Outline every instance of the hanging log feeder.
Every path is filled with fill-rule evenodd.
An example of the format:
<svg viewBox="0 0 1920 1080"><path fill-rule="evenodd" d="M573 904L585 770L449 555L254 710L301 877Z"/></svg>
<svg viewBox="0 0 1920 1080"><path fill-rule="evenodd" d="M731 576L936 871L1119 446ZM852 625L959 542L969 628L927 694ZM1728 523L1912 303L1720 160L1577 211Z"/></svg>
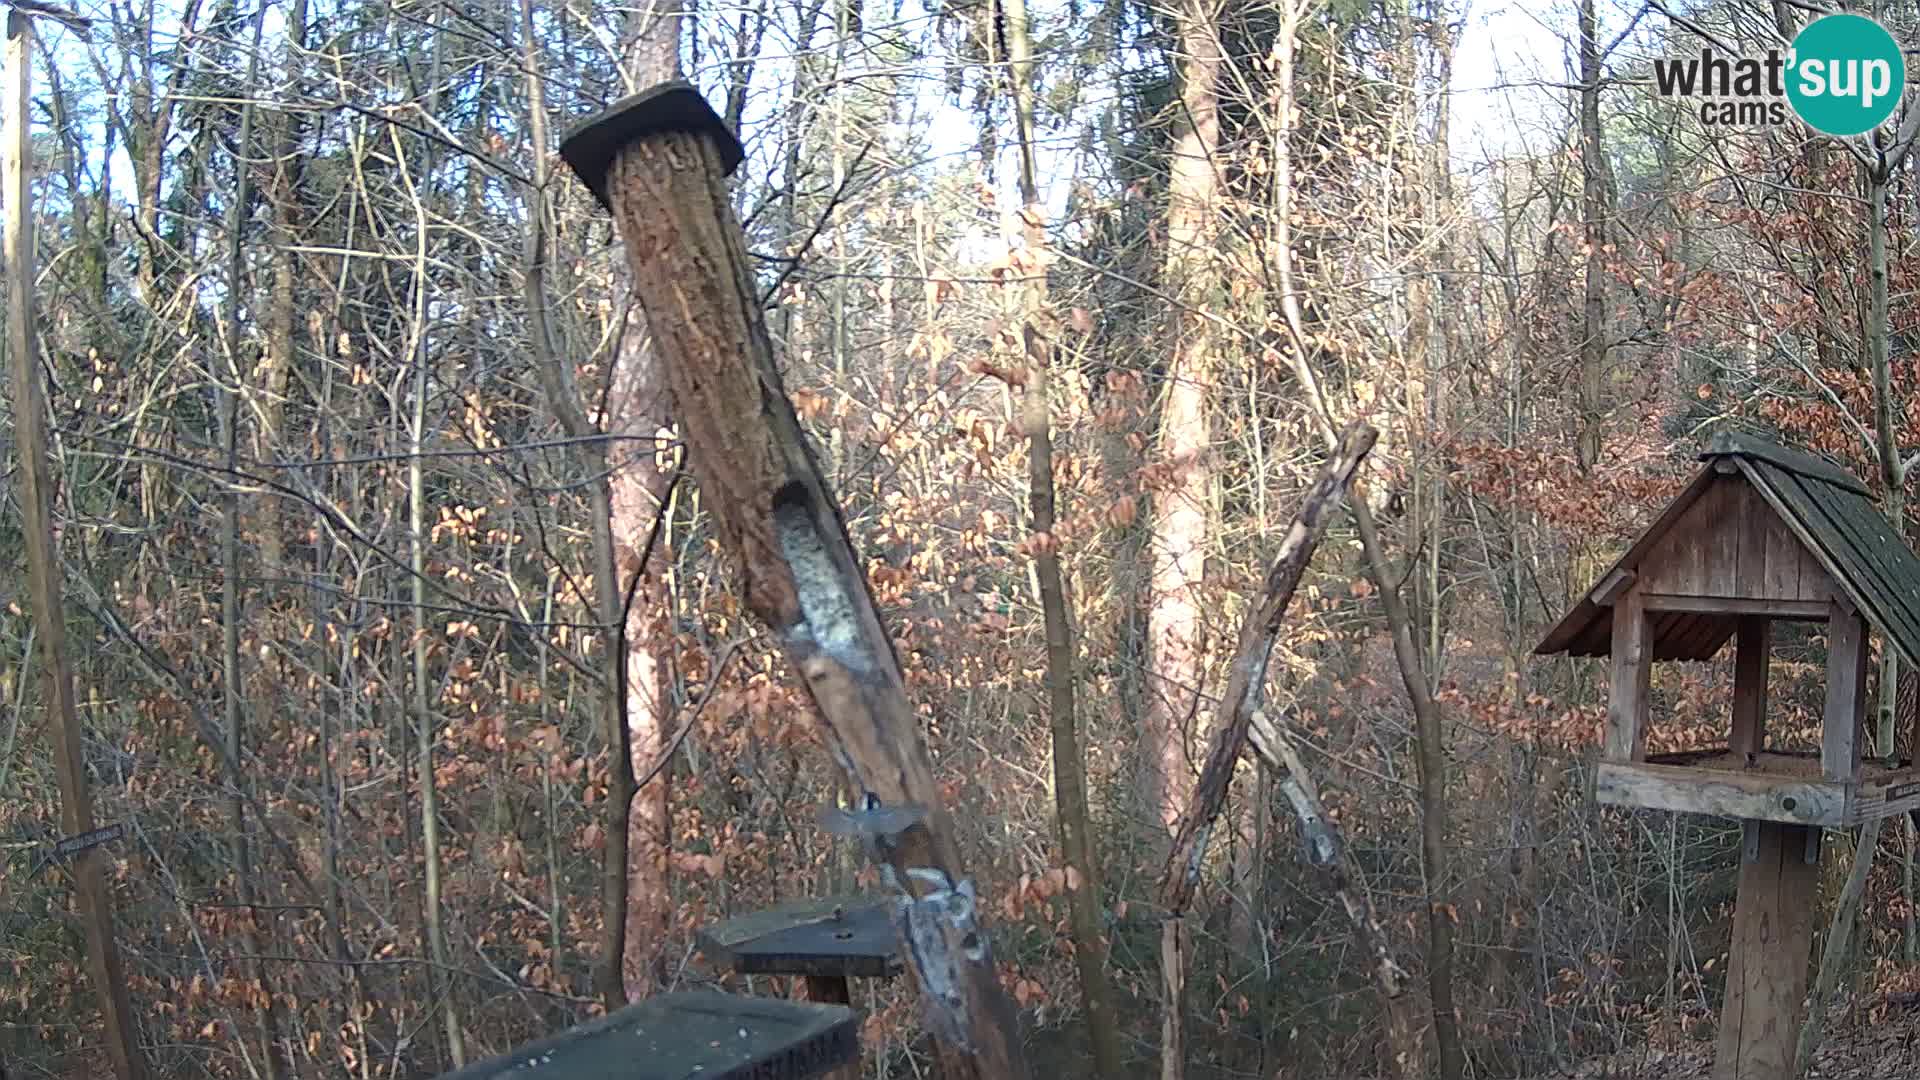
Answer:
<svg viewBox="0 0 1920 1080"><path fill-rule="evenodd" d="M891 640L885 631L830 487L815 460L777 369L739 223L729 201L725 178L745 157L738 140L691 85L676 81L633 95L572 129L560 154L614 217L687 457L750 611L777 635L790 665L801 674L828 729L826 741L872 821L884 823L862 839L898 892L896 928L947 1076L1023 1080L1028 1074L1011 1004L1000 985L973 883L965 873Z"/></svg>

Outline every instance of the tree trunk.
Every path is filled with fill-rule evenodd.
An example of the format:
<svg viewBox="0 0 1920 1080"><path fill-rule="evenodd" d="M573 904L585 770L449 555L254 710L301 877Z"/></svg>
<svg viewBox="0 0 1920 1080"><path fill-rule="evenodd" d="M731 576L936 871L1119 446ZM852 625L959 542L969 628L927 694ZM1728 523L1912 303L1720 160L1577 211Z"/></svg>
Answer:
<svg viewBox="0 0 1920 1080"><path fill-rule="evenodd" d="M891 639L884 630L837 504L814 458L775 365L757 288L748 270L744 237L727 199L717 115L688 115L698 97L682 83L672 99L654 98L608 112L564 146L583 152L642 110L672 104L680 128L624 137L613 149L604 176L586 175L615 213L642 306L647 313L692 472L713 512L720 543L742 566L745 605L776 634L792 667L802 675L827 727L827 742L853 789L863 793L861 827L871 851L905 895L899 910L904 955L920 986L922 1008L949 1076L1021 1080L1029 1074L1011 1005L1000 986L974 883L967 878Z"/></svg>
<svg viewBox="0 0 1920 1080"><path fill-rule="evenodd" d="M429 1006L441 1009L447 1053L455 1068L464 1066L466 1058L458 996L447 977L450 961L442 908L441 829L435 760L438 726L429 691L428 642L434 637L426 601L426 521L423 452L426 448L429 348L429 304L428 245L433 226L427 204L431 189L433 154L423 149L418 182L410 180L398 129L391 129L399 174L409 188L415 214L416 242L408 354L413 364L412 406L409 426L408 491L410 577L413 630L411 645L411 703L418 761L423 869L423 913L431 965L426 972ZM436 47L431 85L436 85L441 56Z"/></svg>
<svg viewBox="0 0 1920 1080"><path fill-rule="evenodd" d="M1216 715L1208 753L1190 805L1177 820L1172 847L1160 879L1158 895L1167 923L1163 938L1163 1080L1179 1080L1184 1070L1183 968L1165 966L1171 962L1183 964L1188 948L1184 924L1205 856L1207 837L1224 806L1232 776L1247 744L1249 728L1264 696L1267 664L1290 602L1332 513L1353 474L1377 438L1377 431L1363 423L1355 423L1343 434L1283 538L1267 576L1265 588L1243 622L1226 689Z"/></svg>
<svg viewBox="0 0 1920 1080"><path fill-rule="evenodd" d="M6 136L0 198L5 214L5 266L8 295L8 346L17 471L33 624L40 647L43 707L52 719L48 725L60 793L62 829L71 837L95 828L72 671L68 664L60 566L52 521L52 479L46 403L41 385L33 288L37 271L32 216L30 117L31 19L17 8L6 13ZM143 1080L146 1074L116 938L105 848L95 845L76 854L72 866L89 958L89 974L102 1009L106 1050L117 1080Z"/></svg>
<svg viewBox="0 0 1920 1080"><path fill-rule="evenodd" d="M653 436L669 425L665 395L642 310L633 299L628 266L616 258L612 270L623 325L616 345L603 428L610 434L630 437L607 443L608 479L615 566L633 577L619 613L625 682L623 702L630 768L636 776L650 769L666 751L671 718L663 658L672 647L665 574L642 571L649 565L656 518L666 515L671 473L659 465ZM665 982L665 943L671 927L670 812L671 768L663 768L635 793L628 821L626 925L622 971L628 1000L643 998ZM681 0L655 0L629 16L625 68L634 85L646 87L678 76L684 14Z"/></svg>
<svg viewBox="0 0 1920 1080"><path fill-rule="evenodd" d="M1583 470L1592 470L1601 455L1604 413L1602 398L1607 349L1604 298L1605 197L1602 134L1599 106L1601 63L1594 0L1580 0L1579 16L1580 50L1580 131L1583 186L1582 215L1585 252L1583 308L1579 358L1580 376L1580 426L1576 456Z"/></svg>
<svg viewBox="0 0 1920 1080"><path fill-rule="evenodd" d="M221 569L222 671L229 793L229 816L235 890L248 950L256 958L248 965L256 1025L267 1078L278 1080L284 1073L279 1050L279 1008L262 957L268 953L259 925L261 911L256 904L256 875L247 834L247 776L238 766L244 760L244 679L241 660L240 494L230 481L221 487ZM251 200L250 168L243 160L251 145L255 114L254 98L258 83L258 60L265 19L265 8L256 15L245 98L238 127L234 193L227 220L228 263L224 352L227 363L219 389L219 427L227 469L238 475L240 439L240 400L247 373L241 361L242 341L240 330L242 299L246 294L244 230Z"/></svg>
<svg viewBox="0 0 1920 1080"><path fill-rule="evenodd" d="M1439 1054L1442 1080L1460 1080L1464 1067L1452 994L1453 939L1453 909L1447 898L1449 888L1445 840L1447 826L1446 761L1440 712L1431 694L1412 634L1411 624L1385 557L1365 498L1353 499L1352 506L1371 576L1386 610L1397 664L1414 711L1417 734L1422 817L1421 827L1428 930L1428 963L1436 1046Z"/></svg>
<svg viewBox="0 0 1920 1080"><path fill-rule="evenodd" d="M571 365L559 355L547 317L545 276L548 260L550 210L546 190L550 177L543 84L531 0L520 0L523 59L529 86L529 130L534 146L523 281L536 377L563 430L576 442L576 468L589 479L586 486L590 503L591 554L595 589L594 616L604 638L601 705L602 733L607 743L609 777L600 889L603 943L592 972L594 991L609 1012L627 1003L626 950L629 909L629 836L634 770L622 688L626 680L626 659L617 645L624 619L616 567L607 450L580 404Z"/></svg>
<svg viewBox="0 0 1920 1080"><path fill-rule="evenodd" d="M1030 544L1043 608L1056 813L1062 858L1069 871L1068 888L1074 947L1095 1073L1109 1078L1122 1075L1121 1047L1105 965L1106 953L1101 914L1103 891L1097 849L1090 825L1076 707L1077 662L1070 608L1053 531L1057 524L1049 378L1053 357L1052 334L1058 325L1048 311L1045 254L1047 243L1035 161L1034 102L1035 77L1025 0L1005 0L1006 28L1013 82L1028 279L1021 293L1026 366L1021 425L1029 441Z"/></svg>
<svg viewBox="0 0 1920 1080"><path fill-rule="evenodd" d="M1143 788L1148 807L1172 833L1194 786L1186 738L1199 708L1203 658L1203 568L1209 536L1210 490L1208 392L1214 370L1211 325L1204 314L1213 294L1212 249L1217 229L1218 80L1224 62L1218 40L1218 0L1181 0L1176 12L1181 100L1170 167L1165 276L1175 300L1173 354L1169 362L1158 434L1158 458L1168 473L1152 499L1148 623L1149 682L1143 725Z"/></svg>

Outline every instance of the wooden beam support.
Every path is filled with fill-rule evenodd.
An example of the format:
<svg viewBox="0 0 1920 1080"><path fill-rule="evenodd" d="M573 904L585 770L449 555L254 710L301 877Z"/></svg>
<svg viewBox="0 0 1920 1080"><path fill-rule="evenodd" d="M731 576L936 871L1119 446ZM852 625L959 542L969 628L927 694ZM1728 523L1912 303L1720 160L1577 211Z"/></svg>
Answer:
<svg viewBox="0 0 1920 1080"><path fill-rule="evenodd" d="M1589 599L1594 605L1602 607L1613 606L1619 595L1635 582L1637 576L1634 570L1623 567L1617 567L1611 571L1590 592Z"/></svg>
<svg viewBox="0 0 1920 1080"><path fill-rule="evenodd" d="M1741 863L1727 985L1713 1080L1787 1080L1791 1075L1807 984L1818 866L1807 861L1810 827L1769 822L1747 822L1747 829L1754 838L1755 857Z"/></svg>
<svg viewBox="0 0 1920 1080"><path fill-rule="evenodd" d="M1611 683L1605 753L1606 761L1636 762L1644 760L1649 710L1651 652L1650 629L1639 593L1629 590L1616 601L1613 614L1611 658Z"/></svg>
<svg viewBox="0 0 1920 1080"><path fill-rule="evenodd" d="M1816 621L1828 619L1831 611L1829 602L1818 600L1788 600L1644 593L1640 597L1643 609L1647 611L1746 616L1754 615L1793 620Z"/></svg>
<svg viewBox="0 0 1920 1080"><path fill-rule="evenodd" d="M1845 781L1859 779L1862 762L1862 739L1865 714L1865 686L1868 660L1865 620L1849 606L1836 599L1829 617L1828 639L1827 688L1822 727L1822 768L1826 778Z"/></svg>
<svg viewBox="0 0 1920 1080"><path fill-rule="evenodd" d="M1770 659L1770 621L1764 616L1750 615L1740 617L1737 632L1732 728L1729 747L1733 753L1748 755L1749 759L1765 750L1765 725Z"/></svg>

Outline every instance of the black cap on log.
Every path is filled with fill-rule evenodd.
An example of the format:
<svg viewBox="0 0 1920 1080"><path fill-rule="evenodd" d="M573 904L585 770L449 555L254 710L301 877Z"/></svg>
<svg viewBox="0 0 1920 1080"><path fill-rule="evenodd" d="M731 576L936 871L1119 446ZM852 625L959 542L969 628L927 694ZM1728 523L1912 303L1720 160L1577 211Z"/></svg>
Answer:
<svg viewBox="0 0 1920 1080"><path fill-rule="evenodd" d="M560 147L562 157L608 212L612 210L606 194L606 176L616 156L632 142L648 135L665 132L684 132L709 135L716 143L725 175L730 175L745 158L743 145L701 94L686 80L672 80L628 96L598 114L579 122L565 134Z"/></svg>

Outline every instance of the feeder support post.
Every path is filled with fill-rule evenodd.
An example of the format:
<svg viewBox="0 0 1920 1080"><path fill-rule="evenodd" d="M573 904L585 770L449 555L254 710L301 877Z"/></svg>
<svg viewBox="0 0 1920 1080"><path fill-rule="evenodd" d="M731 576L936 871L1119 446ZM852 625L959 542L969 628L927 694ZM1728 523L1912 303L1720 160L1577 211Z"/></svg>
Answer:
<svg viewBox="0 0 1920 1080"><path fill-rule="evenodd" d="M901 830L877 846L900 892L896 922L920 995L926 1026L936 1036L945 1076L986 1080L1025 1080L1029 1075L1010 1002L999 983L973 880L967 877L891 639L887 635L827 480L815 460L776 367L759 288L750 272L742 230L729 201L725 178L745 157L739 142L693 87L677 80L631 96L571 130L560 154L615 218L685 452L749 610L772 631L819 708L831 752L868 807L900 810Z"/></svg>

